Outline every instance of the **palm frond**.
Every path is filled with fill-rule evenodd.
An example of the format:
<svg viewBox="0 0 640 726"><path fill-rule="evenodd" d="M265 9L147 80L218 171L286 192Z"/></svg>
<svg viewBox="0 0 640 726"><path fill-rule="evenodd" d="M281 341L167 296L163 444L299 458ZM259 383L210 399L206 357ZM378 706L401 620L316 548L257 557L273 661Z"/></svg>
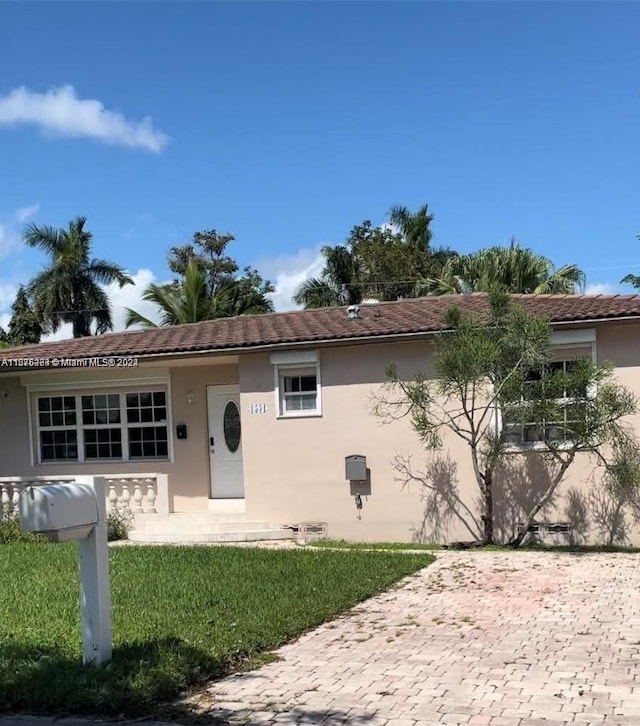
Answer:
<svg viewBox="0 0 640 726"><path fill-rule="evenodd" d="M87 266L87 273L95 280L102 284L111 284L116 283L121 288L126 285L133 284L133 280L129 274L121 267L113 263L100 259L92 259Z"/></svg>
<svg viewBox="0 0 640 726"><path fill-rule="evenodd" d="M443 278L449 280L455 277L459 280L461 290L472 292L487 292L499 288L511 293L555 293L572 294L584 287L585 275L576 265L566 265L555 271L549 259L527 248L522 248L513 239L508 246L495 246L482 249L472 254L456 256L444 265Z"/></svg>
<svg viewBox="0 0 640 726"><path fill-rule="evenodd" d="M430 226L434 218L429 212L428 205L424 204L416 212L412 213L406 206L396 205L391 207L388 214L390 223L399 228L406 243L414 245L423 250L427 251L433 236Z"/></svg>
<svg viewBox="0 0 640 726"><path fill-rule="evenodd" d="M137 325L143 328L155 328L159 327L157 323L130 308L125 308L126 315L125 322L125 327L128 328L133 325Z"/></svg>
<svg viewBox="0 0 640 726"><path fill-rule="evenodd" d="M310 278L300 285L293 297L294 302L307 308L318 308L335 306L339 304L339 291L320 278Z"/></svg>
<svg viewBox="0 0 640 726"><path fill-rule="evenodd" d="M547 279L538 287L537 292L546 292L560 294L574 294L577 292L583 292L586 284L586 275L576 264L567 264L552 272Z"/></svg>
<svg viewBox="0 0 640 726"><path fill-rule="evenodd" d="M64 238L62 230L49 226L39 226L34 223L30 223L25 229L23 233L23 240L28 247L37 248L52 256L58 255L64 247Z"/></svg>

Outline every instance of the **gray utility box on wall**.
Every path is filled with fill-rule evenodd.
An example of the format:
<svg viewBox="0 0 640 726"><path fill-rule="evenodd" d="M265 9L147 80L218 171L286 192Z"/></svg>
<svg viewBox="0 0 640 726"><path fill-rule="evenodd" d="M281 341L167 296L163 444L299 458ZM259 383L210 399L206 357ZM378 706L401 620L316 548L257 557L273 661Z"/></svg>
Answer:
<svg viewBox="0 0 640 726"><path fill-rule="evenodd" d="M361 455L350 455L345 458L345 478L350 481L365 481L367 478L367 474L366 457Z"/></svg>
<svg viewBox="0 0 640 726"><path fill-rule="evenodd" d="M362 455L350 455L345 458L345 478L350 482L350 492L351 496L369 496L371 493L371 485L370 472L367 466L366 457Z"/></svg>

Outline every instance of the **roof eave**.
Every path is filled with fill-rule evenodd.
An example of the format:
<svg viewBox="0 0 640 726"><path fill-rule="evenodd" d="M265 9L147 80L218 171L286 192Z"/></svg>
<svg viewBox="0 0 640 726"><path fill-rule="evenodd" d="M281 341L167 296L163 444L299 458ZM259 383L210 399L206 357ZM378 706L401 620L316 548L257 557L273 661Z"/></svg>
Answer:
<svg viewBox="0 0 640 726"><path fill-rule="evenodd" d="M432 337L434 335L448 330L441 328L434 330L412 331L404 333L394 333L371 335L354 336L346 338L332 338L270 343L243 346L211 347L199 349L172 350L147 353L113 353L142 360L174 360L179 358L233 355L256 353L295 348L334 347L355 344L363 344L381 342L393 342ZM640 322L640 315L616 316L551 321L551 327L566 326L581 326L608 323L633 322ZM35 370L43 370L43 368L11 367L6 370L0 369L0 375L8 375ZM88 357L83 355L63 355L59 357L77 360ZM66 370L63 368L57 368L53 370Z"/></svg>

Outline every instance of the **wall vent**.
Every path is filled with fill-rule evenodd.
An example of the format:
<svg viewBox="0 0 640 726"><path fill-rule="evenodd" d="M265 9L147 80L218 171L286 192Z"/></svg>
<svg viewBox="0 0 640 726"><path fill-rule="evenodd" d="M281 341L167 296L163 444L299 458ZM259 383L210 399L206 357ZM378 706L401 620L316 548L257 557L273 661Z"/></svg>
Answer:
<svg viewBox="0 0 640 726"><path fill-rule="evenodd" d="M328 527L327 522L312 521L281 525L282 528L289 529L294 532L297 538L303 540L311 540L324 539L327 537Z"/></svg>
<svg viewBox="0 0 640 726"><path fill-rule="evenodd" d="M535 522L530 525L526 540L528 543L552 545L571 545L571 527L570 523L562 522Z"/></svg>

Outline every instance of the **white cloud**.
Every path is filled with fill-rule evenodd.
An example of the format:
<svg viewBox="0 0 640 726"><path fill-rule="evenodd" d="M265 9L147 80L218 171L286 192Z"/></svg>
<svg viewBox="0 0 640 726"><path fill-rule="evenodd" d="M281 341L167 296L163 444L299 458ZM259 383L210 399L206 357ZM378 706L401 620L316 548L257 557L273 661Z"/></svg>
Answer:
<svg viewBox="0 0 640 726"><path fill-rule="evenodd" d="M112 316L114 324L114 330L125 330L126 308L133 309L155 322L159 322L158 308L152 303L142 300L142 294L149 284L156 281L154 273L148 269L139 269L132 277L134 284L119 288L116 283L106 287L112 306Z"/></svg>
<svg viewBox="0 0 640 726"><path fill-rule="evenodd" d="M10 224L0 224L0 259L4 258L20 245L21 241L20 233Z"/></svg>
<svg viewBox="0 0 640 726"><path fill-rule="evenodd" d="M386 222L379 225L379 229L383 230L387 230L396 235L402 235L401 228L394 224Z"/></svg>
<svg viewBox="0 0 640 726"><path fill-rule="evenodd" d="M610 295L619 293L620 289L618 285L611 283L594 283L586 285L585 290L585 294L594 295L600 294L605 295Z"/></svg>
<svg viewBox="0 0 640 726"><path fill-rule="evenodd" d="M270 295L278 312L299 308L292 301L293 295L302 282L311 277L318 277L322 271L324 260L319 247L311 250L302 249L292 255L283 255L276 257L264 259L256 263L256 267L264 277L270 279L276 288L276 292Z"/></svg>
<svg viewBox="0 0 640 726"><path fill-rule="evenodd" d="M39 205L34 205L27 207L19 208L4 221L0 225L0 260L22 245L21 232L19 226L33 216L39 210Z"/></svg>
<svg viewBox="0 0 640 726"><path fill-rule="evenodd" d="M134 148L141 148L157 153L161 151L168 141L168 136L154 128L151 118L146 117L139 121L130 121L120 113L106 109L100 100L78 98L73 87L68 85L51 89L45 93L34 92L22 87L14 89L4 96L0 96L0 125L33 125L47 132L67 137L95 139L104 143Z"/></svg>
<svg viewBox="0 0 640 726"><path fill-rule="evenodd" d="M20 208L13 214L18 223L23 223L35 215L39 210L39 206L40 205L36 204L31 206Z"/></svg>
<svg viewBox="0 0 640 726"><path fill-rule="evenodd" d="M17 293L18 289L16 285L9 283L4 283L0 282L0 311L7 311L11 308Z"/></svg>

